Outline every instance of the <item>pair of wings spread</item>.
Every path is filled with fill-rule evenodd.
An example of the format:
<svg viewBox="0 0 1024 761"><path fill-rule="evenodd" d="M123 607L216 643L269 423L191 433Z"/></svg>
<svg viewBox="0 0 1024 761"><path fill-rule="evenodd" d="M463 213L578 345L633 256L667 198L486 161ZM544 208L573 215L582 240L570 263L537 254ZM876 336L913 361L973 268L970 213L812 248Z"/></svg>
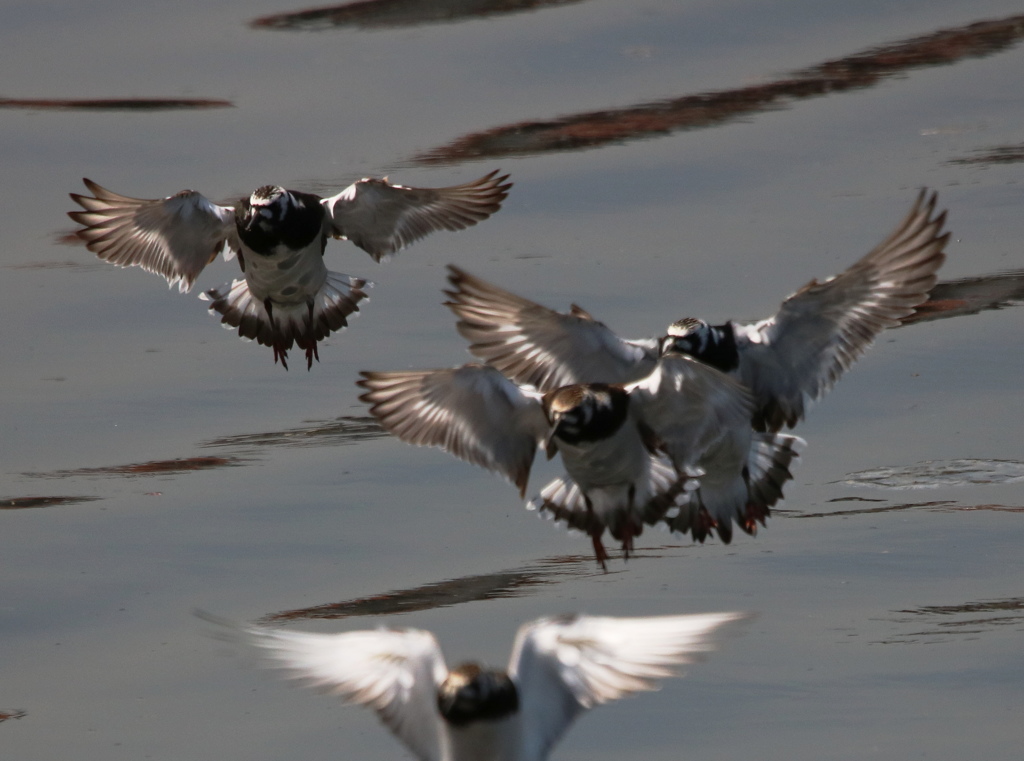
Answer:
<svg viewBox="0 0 1024 761"><path fill-rule="evenodd" d="M639 691L655 689L655 680L677 674L676 667L694 662L713 647L711 633L721 626L748 618L742 613L725 613L634 618L589 617L585 616L540 619L523 625L517 634L507 671L518 691L520 723L519 752L508 756L517 759L542 759L576 716L589 708ZM241 634L251 644L264 650L272 666L282 668L308 685L375 710L392 732L422 761L441 761L447 757L436 693L448 672L439 644L430 632L413 629L384 629L333 634L280 631L256 626L242 629ZM204 615L215 623L226 623Z"/></svg>
<svg viewBox="0 0 1024 761"><path fill-rule="evenodd" d="M735 376L753 392L757 411L755 426L772 430L794 425L803 417L807 403L821 398L867 349L881 330L895 326L926 300L937 279L949 233L943 233L946 213L935 214L936 195L922 191L906 217L886 239L845 271L822 282L812 281L785 300L774 316L752 324L732 323L740 359ZM449 307L459 316L458 331L470 342L470 352L517 382L545 391L574 383L633 383L653 372L659 359L659 339L625 340L575 305L569 313L558 312L494 286L455 267L450 267Z"/></svg>
<svg viewBox="0 0 1024 761"><path fill-rule="evenodd" d="M537 447L547 443L552 433L538 392L517 385L492 366L470 364L454 369L365 373L361 384L371 390L362 398L374 404L374 412L398 437L415 444L438 446L465 460L503 474L524 493ZM702 454L726 432L749 428L753 405L749 392L729 377L686 356L665 356L648 376L625 387L630 396L630 414L635 424L646 426L680 471L695 465Z"/></svg>
<svg viewBox="0 0 1024 761"><path fill-rule="evenodd" d="M99 257L121 266L137 266L165 277L171 285L178 283L180 292L188 292L199 274L223 250L228 261L242 249L235 225L236 206L219 205L190 189L164 199L138 199L119 195L87 179L83 181L95 197L72 194L72 198L85 210L69 213L72 218L86 227L78 233ZM460 230L479 222L497 210L511 185L495 171L472 182L445 188L413 188L390 184L385 180L367 178L352 184L336 195L320 199L324 212L324 236L349 239L378 261L435 230Z"/></svg>

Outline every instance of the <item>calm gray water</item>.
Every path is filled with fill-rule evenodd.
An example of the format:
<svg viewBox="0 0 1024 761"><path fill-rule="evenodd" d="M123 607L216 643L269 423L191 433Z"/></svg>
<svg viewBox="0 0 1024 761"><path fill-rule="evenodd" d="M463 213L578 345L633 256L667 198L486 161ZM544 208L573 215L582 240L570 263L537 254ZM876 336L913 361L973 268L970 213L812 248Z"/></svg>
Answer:
<svg viewBox="0 0 1024 761"><path fill-rule="evenodd" d="M649 614L741 609L761 614L745 634L662 690L587 715L554 754L557 759L1020 759L1024 734L1024 523L1021 271L1024 267L1024 7L1006 0L871 0L856 3L640 0L433 3L427 18L410 2L379 2L377 12L293 15L275 3L111 2L9 5L0 31L0 154L5 170L0 289L4 319L0 427L0 719L0 757L22 761L397 759L409 757L369 713L282 683L205 634L194 607L242 620L285 619L288 626L331 631L390 624L435 629L451 658L505 662L518 623L548 613ZM505 482L447 455L377 435L352 385L358 370L455 365L468 358L441 299L447 262L562 310L575 301L624 335L649 335L687 313L716 320L767 316L796 287L844 268L887 234L924 184L938 190L953 232L941 298L929 318L886 335L798 430L810 442L783 504L758 536L700 545L653 531L640 538L638 558L597 574L586 542L528 514ZM349 330L328 340L311 372L274 366L270 351L224 332L195 297L168 290L155 275L108 266L62 239L70 230L68 195L85 175L124 194L155 198L189 187L221 200L269 183L322 192L369 174L415 185L453 185L500 167L517 183L501 213L467 232L434 235L382 266L345 243L331 243L329 267L377 281L369 302ZM199 290L227 282L237 271L220 261L200 277Z"/></svg>

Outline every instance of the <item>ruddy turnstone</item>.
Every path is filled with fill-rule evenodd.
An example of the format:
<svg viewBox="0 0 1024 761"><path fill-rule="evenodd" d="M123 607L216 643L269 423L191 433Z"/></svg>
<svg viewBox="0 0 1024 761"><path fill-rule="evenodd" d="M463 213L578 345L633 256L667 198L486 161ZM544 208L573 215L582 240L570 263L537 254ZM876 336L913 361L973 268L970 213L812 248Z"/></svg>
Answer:
<svg viewBox="0 0 1024 761"><path fill-rule="evenodd" d="M717 452L727 460L728 476L719 465L702 503L717 510L719 498L736 511L745 510L756 494L768 497L764 511L781 495L779 478L794 457L789 435L752 433L749 422L753 407L748 391L726 375L689 357L675 355L662 358L648 377L632 384L575 384L552 389L543 394L511 382L495 368L479 364L425 371L362 372L363 399L384 428L404 441L419 445L437 446L462 459L501 474L518 487L523 497L536 451L541 447L549 458L560 452L567 474L545 487L530 506L590 535L598 562L604 567L607 554L600 539L606 527L627 555L644 526L667 518L684 505L694 477L701 475L708 453ZM742 504L733 505L733 494L743 493Z"/></svg>
<svg viewBox="0 0 1024 761"><path fill-rule="evenodd" d="M650 374L659 357L671 352L691 355L735 377L752 390L757 407L752 422L756 430L776 431L793 426L804 416L806 405L821 398L869 347L882 330L896 325L926 299L937 278L950 233L942 231L947 213L935 215L936 195L922 190L908 215L882 243L843 272L820 283L813 280L785 300L777 314L755 323L728 322L714 326L691 317L674 322L662 338L624 340L575 304L568 313L558 312L501 289L451 265L448 305L459 318L457 329L470 343L469 352L499 369L517 383L530 384L542 391L573 383L630 383Z"/></svg>
<svg viewBox="0 0 1024 761"><path fill-rule="evenodd" d="M379 261L435 230L461 230L487 218L499 209L512 184L495 171L470 183L444 188L410 188L371 178L362 179L329 198L266 184L231 206L213 203L196 191L186 190L164 199L145 200L118 195L85 178L84 183L93 196L70 195L85 210L69 212L69 216L84 227L77 233L100 258L122 267L137 266L160 275L182 292L190 291L197 276L223 249L226 261L237 255L244 278L203 294L226 327L238 329L239 335L273 348L275 359L287 369L287 353L294 343L305 351L308 369L318 357L318 342L347 325L347 317L356 311L370 281L327 270L322 259L328 238L348 239Z"/></svg>
<svg viewBox="0 0 1024 761"><path fill-rule="evenodd" d="M200 612L201 617L220 626L223 638L239 639L261 650L272 667L284 669L291 677L350 702L373 709L396 738L420 761L544 761L574 720L588 709L637 692L655 690L660 679L680 675L679 667L696 662L715 648L716 639L750 616L740 613L725 613L625 618L582 616L544 617L519 627L507 670L486 668L476 663L464 663L449 671L436 638L427 630L387 628L331 634L279 630L256 626L238 626Z"/></svg>

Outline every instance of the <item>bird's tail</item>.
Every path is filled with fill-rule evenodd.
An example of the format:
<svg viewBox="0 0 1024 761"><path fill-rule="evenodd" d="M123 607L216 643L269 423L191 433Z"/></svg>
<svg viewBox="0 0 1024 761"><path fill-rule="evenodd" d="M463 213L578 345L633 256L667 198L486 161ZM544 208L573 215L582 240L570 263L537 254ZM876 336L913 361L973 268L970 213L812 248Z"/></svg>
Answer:
<svg viewBox="0 0 1024 761"><path fill-rule="evenodd" d="M608 529L612 536L625 545L631 544L632 538L640 535L645 525L655 525L675 509L685 505L699 481L690 476L680 476L667 458L660 455L651 455L646 484L635 490L644 496L631 502L626 486L618 493L609 489L593 490L589 501L577 483L567 474L553 480L544 487L539 494L527 503L527 508L536 511L542 516L598 538Z"/></svg>
<svg viewBox="0 0 1024 761"><path fill-rule="evenodd" d="M783 485L793 477L790 468L805 446L804 440L796 436L780 433L754 432L745 463L739 468L731 464L725 468L716 468L714 458L700 462L706 471L700 482L700 487L675 517L665 521L673 532L691 533L695 540L703 542L709 534L716 533L726 545L731 541L733 520L746 534L756 534L757 524L764 525L772 507L783 497Z"/></svg>
<svg viewBox="0 0 1024 761"><path fill-rule="evenodd" d="M373 282L328 270L325 282L309 302L286 303L260 300L253 295L245 279L236 279L229 285L207 291L199 297L210 302L210 310L220 314L222 323L227 330L237 328L239 336L273 348L277 360L287 369L287 352L294 344L306 352L308 367L315 356L318 360L317 343L348 325L348 317L359 310L359 302L368 298L365 288L372 287Z"/></svg>

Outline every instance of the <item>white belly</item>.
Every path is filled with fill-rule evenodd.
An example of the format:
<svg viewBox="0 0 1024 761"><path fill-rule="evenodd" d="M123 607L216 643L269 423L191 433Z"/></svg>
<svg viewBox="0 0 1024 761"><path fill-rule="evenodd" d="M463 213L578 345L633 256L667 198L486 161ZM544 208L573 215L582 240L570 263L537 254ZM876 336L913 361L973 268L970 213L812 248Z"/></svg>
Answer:
<svg viewBox="0 0 1024 761"><path fill-rule="evenodd" d="M613 438L575 446L557 442L566 470L591 502L595 513L604 519L607 513L619 511L625 508L642 506L652 496L649 492L649 479L650 459L636 426L626 423ZM631 489L633 493L632 505L629 497Z"/></svg>
<svg viewBox="0 0 1024 761"><path fill-rule="evenodd" d="M244 252L245 268L244 275L251 294L261 302L267 299L279 304L304 304L318 293L326 281L328 271L324 263L319 239L301 252L285 251L268 256L262 256L248 250Z"/></svg>

